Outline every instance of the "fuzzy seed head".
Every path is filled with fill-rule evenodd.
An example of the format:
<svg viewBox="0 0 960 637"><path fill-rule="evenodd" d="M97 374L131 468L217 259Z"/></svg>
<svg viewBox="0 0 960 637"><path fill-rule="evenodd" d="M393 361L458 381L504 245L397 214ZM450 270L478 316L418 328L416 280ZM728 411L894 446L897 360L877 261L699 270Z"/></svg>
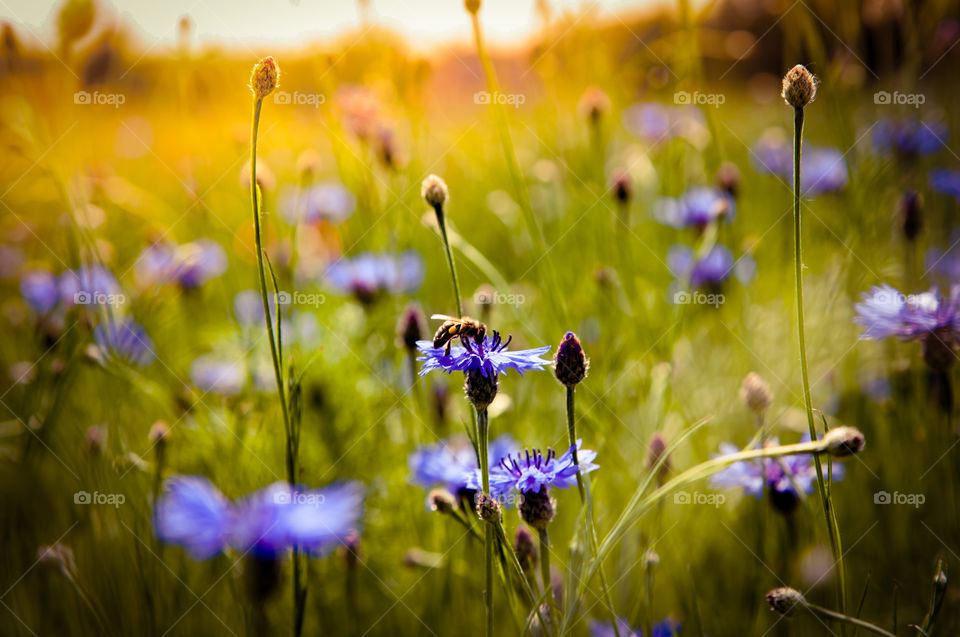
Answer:
<svg viewBox="0 0 960 637"><path fill-rule="evenodd" d="M275 60L272 56L268 56L256 63L252 71L249 85L255 99L261 100L270 94L278 87L280 74L279 68Z"/></svg>
<svg viewBox="0 0 960 637"><path fill-rule="evenodd" d="M487 494L482 493L478 493L476 497L476 502L475 509L478 516L481 520L494 524L499 524L502 520L502 507L499 501L495 498Z"/></svg>
<svg viewBox="0 0 960 637"><path fill-rule="evenodd" d="M717 174L717 182L718 186L732 197L736 197L739 192L741 183L741 173L735 164L731 162L723 162L718 169Z"/></svg>
<svg viewBox="0 0 960 637"><path fill-rule="evenodd" d="M441 208L445 203L449 197L449 192L446 184L443 179L436 175L430 174L423 180L421 188L421 195L427 204L435 208Z"/></svg>
<svg viewBox="0 0 960 637"><path fill-rule="evenodd" d="M456 507L456 500L455 496L445 489L435 489L429 492L428 500L431 510L443 514L448 514L453 512Z"/></svg>
<svg viewBox="0 0 960 637"><path fill-rule="evenodd" d="M782 91L781 95L787 104L795 108L802 109L816 98L817 86L816 78L802 65L798 64L786 73L782 81Z"/></svg>
<svg viewBox="0 0 960 637"><path fill-rule="evenodd" d="M772 610L779 612L784 615L789 616L793 613L796 607L805 605L806 601L804 597L798 590L788 587L779 587L768 592L766 596L768 602Z"/></svg>
<svg viewBox="0 0 960 637"><path fill-rule="evenodd" d="M841 426L830 430L826 433L823 439L826 446L826 451L831 455L837 457L844 457L857 454L862 451L865 446L865 437L859 430L853 427L845 426Z"/></svg>
<svg viewBox="0 0 960 637"><path fill-rule="evenodd" d="M542 487L539 492L526 492L522 493L519 508L519 512L522 519L530 526L539 529L546 528L549 523L553 520L556 512L556 500L549 495L546 487Z"/></svg>
<svg viewBox="0 0 960 637"><path fill-rule="evenodd" d="M554 370L556 378L564 385L568 387L573 387L583 381L587 374L589 366L589 362L575 333L567 332L564 336L555 354L554 361L555 361Z"/></svg>
<svg viewBox="0 0 960 637"><path fill-rule="evenodd" d="M464 392L469 402L477 409L484 409L492 403L497 394L499 386L498 376L492 372L489 376L484 376L480 369L471 369L466 373L466 377L464 385Z"/></svg>
<svg viewBox="0 0 960 637"><path fill-rule="evenodd" d="M753 371L747 374L742 383L740 391L740 398L750 410L761 416L768 409L772 402L773 396L772 392L767 382L760 376Z"/></svg>

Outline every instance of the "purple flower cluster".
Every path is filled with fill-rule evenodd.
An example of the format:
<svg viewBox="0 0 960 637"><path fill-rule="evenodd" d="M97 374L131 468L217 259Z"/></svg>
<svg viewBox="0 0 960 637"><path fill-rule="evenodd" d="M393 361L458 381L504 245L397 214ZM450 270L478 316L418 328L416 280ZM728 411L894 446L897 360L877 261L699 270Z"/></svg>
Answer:
<svg viewBox="0 0 960 637"><path fill-rule="evenodd" d="M455 495L464 490L477 488L469 486L472 476L478 469L476 453L469 441L464 438L452 438L430 445L422 446L409 456L408 464L411 474L411 482L425 489L442 486ZM519 446L513 438L506 433L490 442L488 454L492 465L518 450Z"/></svg>
<svg viewBox="0 0 960 637"><path fill-rule="evenodd" d="M158 242L146 247L141 253L136 262L134 268L137 281L144 286L154 286L174 282L187 289L197 288L207 281L223 274L227 267L227 256L220 244L210 239L200 239L180 246L172 242Z"/></svg>
<svg viewBox="0 0 960 637"><path fill-rule="evenodd" d="M508 454L495 463L491 460L489 475L491 495L502 498L514 489L522 493L539 493L545 487L555 487L565 489L575 485L577 473L590 473L599 467L593 463L597 456L597 452L587 449L581 449L582 440L577 440L576 447L579 465L574 463L574 446L570 447L562 456L557 456L555 451L548 449L546 455L537 449L528 449L521 452ZM481 485L481 476L478 468L469 475L468 488L479 490Z"/></svg>
<svg viewBox="0 0 960 637"><path fill-rule="evenodd" d="M122 296L122 290L114 275L102 265L95 264L63 272L59 277L44 269L29 270L22 275L20 283L21 294L28 306L39 314L48 314L58 307L67 308L77 305L95 305L116 304Z"/></svg>
<svg viewBox="0 0 960 637"><path fill-rule="evenodd" d="M948 297L944 298L936 287L926 292L913 295L905 295L889 285L884 284L873 288L863 295L861 302L855 305L856 316L855 322L865 328L861 339L877 340L893 336L906 340L915 340L935 332L956 333L960 325L960 285L952 286Z"/></svg>
<svg viewBox="0 0 960 637"><path fill-rule="evenodd" d="M513 368L520 374L530 370L539 370L550 361L539 358L551 348L546 346L524 350L512 351L507 350L510 340L503 342L498 332L494 331L492 335L487 334L481 344L471 341L462 341L460 345L452 347L449 355L445 355L444 348L434 348L432 341L417 341L417 347L421 355L417 360L424 363L419 373L421 377L436 368L448 373L455 371L466 372L477 369L485 377L496 376Z"/></svg>
<svg viewBox="0 0 960 637"><path fill-rule="evenodd" d="M944 147L949 137L949 132L946 126L941 122L926 122L915 119L894 119L886 118L878 121L873 128L871 141L874 148L881 153L889 153L894 152L901 156L908 157L933 154Z"/></svg>
<svg viewBox="0 0 960 637"><path fill-rule="evenodd" d="M690 227L702 228L714 221L723 219L728 221L733 218L735 211L735 204L733 198L726 192L718 188L710 187L695 187L690 189L678 198L660 198L656 203L654 209L654 217L661 223L680 229Z"/></svg>
<svg viewBox="0 0 960 637"><path fill-rule="evenodd" d="M416 290L423 281L425 269L421 257L412 249L396 255L388 254L362 253L353 258L343 257L327 267L324 277L329 286L340 293L353 295L364 302L370 302L383 292L397 294Z"/></svg>
<svg viewBox="0 0 960 637"><path fill-rule="evenodd" d="M345 482L314 490L295 488L284 482L274 483L232 504L203 476L176 476L166 480L164 493L157 502L154 524L157 537L163 542L183 546L194 559L209 559L228 548L266 558L274 558L295 547L320 556L356 531L363 509L364 489L358 482Z"/></svg>

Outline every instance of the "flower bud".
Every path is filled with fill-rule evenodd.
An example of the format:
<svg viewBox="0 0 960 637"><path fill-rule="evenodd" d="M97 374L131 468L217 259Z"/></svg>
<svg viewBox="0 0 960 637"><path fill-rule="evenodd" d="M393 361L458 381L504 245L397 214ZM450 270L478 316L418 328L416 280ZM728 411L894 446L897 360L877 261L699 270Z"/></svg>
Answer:
<svg viewBox="0 0 960 637"><path fill-rule="evenodd" d="M618 171L614 176L612 183L612 190L617 201L621 204L626 204L630 202L633 194L633 186L629 176L625 171Z"/></svg>
<svg viewBox="0 0 960 637"><path fill-rule="evenodd" d="M804 606L806 603L804 596L796 589L788 587L779 587L768 592L766 597L771 609L781 613L786 616L790 616L797 606Z"/></svg>
<svg viewBox="0 0 960 637"><path fill-rule="evenodd" d="M787 104L797 109L802 109L816 98L817 84L815 77L802 65L798 64L786 73L782 81L782 91L781 95Z"/></svg>
<svg viewBox="0 0 960 637"><path fill-rule="evenodd" d="M907 190L900 198L897 205L898 216L900 223L900 227L905 238L909 241L914 241L923 229L923 198L917 191L911 190Z"/></svg>
<svg viewBox="0 0 960 637"><path fill-rule="evenodd" d="M442 207L448 199L449 195L448 187L441 177L431 174L423 180L421 188L421 195L428 205L436 209Z"/></svg>
<svg viewBox="0 0 960 637"><path fill-rule="evenodd" d="M940 373L944 373L950 370L957 360L957 345L951 328L945 329L941 328L927 333L922 339L922 354L924 361L931 370Z"/></svg>
<svg viewBox="0 0 960 637"><path fill-rule="evenodd" d="M735 164L731 162L723 162L720 166L717 173L717 182L718 186L732 197L736 197L739 192L741 183L741 175L739 170Z"/></svg>
<svg viewBox="0 0 960 637"><path fill-rule="evenodd" d="M491 372L488 376L484 376L481 369L470 369L465 375L464 392L469 402L477 409L484 409L492 403L497 394L499 385L498 374Z"/></svg>
<svg viewBox="0 0 960 637"><path fill-rule="evenodd" d="M279 83L280 72L276 62L272 56L268 56L256 63L252 71L249 85L255 99L262 100L276 89Z"/></svg>
<svg viewBox="0 0 960 637"><path fill-rule="evenodd" d="M553 520L556 510L556 500L550 496L544 485L539 492L522 492L519 510L521 518L529 525L537 529L543 529Z"/></svg>
<svg viewBox="0 0 960 637"><path fill-rule="evenodd" d="M771 389L765 380L760 376L754 372L749 372L743 380L740 391L740 398L750 410L761 416L769 407L772 402L773 396Z"/></svg>
<svg viewBox="0 0 960 637"><path fill-rule="evenodd" d="M361 559L361 542L359 533L355 529L348 532L342 543L340 550L340 554L347 569L354 569Z"/></svg>
<svg viewBox="0 0 960 637"><path fill-rule="evenodd" d="M655 432L648 445L647 468L651 470L656 467L662 456L666 453L667 447L666 439L661 432ZM670 470L668 457L659 468L657 478L660 483L664 482Z"/></svg>
<svg viewBox="0 0 960 637"><path fill-rule="evenodd" d="M856 454L863 450L865 446L865 440L864 436L858 429L847 426L841 426L827 431L823 438L823 442L826 448L826 452L835 457L844 457Z"/></svg>
<svg viewBox="0 0 960 637"><path fill-rule="evenodd" d="M475 509L478 516L483 521L495 524L499 524L502 520L502 507L499 501L495 498L487 494L482 493L478 493L476 497L476 502Z"/></svg>
<svg viewBox="0 0 960 637"><path fill-rule="evenodd" d="M403 312L398 322L397 331L400 343L410 352L416 351L416 342L421 340L426 329L424 316L419 306L415 303L410 303Z"/></svg>
<svg viewBox="0 0 960 637"><path fill-rule="evenodd" d="M539 555L536 541L532 532L525 526L518 526L516 530L514 541L514 549L522 570L525 573L531 573L539 561Z"/></svg>
<svg viewBox="0 0 960 637"><path fill-rule="evenodd" d="M575 333L567 332L564 336L558 348L554 358L555 362L554 369L556 378L567 387L573 387L581 382L587 376L589 361L583 351L581 344Z"/></svg>
<svg viewBox="0 0 960 637"><path fill-rule="evenodd" d="M163 420L157 420L152 426L149 433L148 438L150 442L159 445L165 444L170 434L169 426Z"/></svg>
<svg viewBox="0 0 960 637"><path fill-rule="evenodd" d="M431 510L443 514L450 514L456 509L456 500L455 496L445 489L433 489L428 495L428 503Z"/></svg>
<svg viewBox="0 0 960 637"><path fill-rule="evenodd" d="M59 542L51 545L43 545L38 548L37 553L37 559L39 563L61 570L65 574L69 576L76 571L76 566L73 552L71 548Z"/></svg>

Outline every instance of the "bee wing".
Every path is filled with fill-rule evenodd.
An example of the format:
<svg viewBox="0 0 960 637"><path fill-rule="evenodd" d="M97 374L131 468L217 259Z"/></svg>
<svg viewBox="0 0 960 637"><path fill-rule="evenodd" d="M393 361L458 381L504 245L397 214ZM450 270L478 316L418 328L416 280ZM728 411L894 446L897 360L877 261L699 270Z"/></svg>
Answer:
<svg viewBox="0 0 960 637"><path fill-rule="evenodd" d="M455 321L459 322L461 320L457 317L443 314L434 314L430 317L432 320Z"/></svg>

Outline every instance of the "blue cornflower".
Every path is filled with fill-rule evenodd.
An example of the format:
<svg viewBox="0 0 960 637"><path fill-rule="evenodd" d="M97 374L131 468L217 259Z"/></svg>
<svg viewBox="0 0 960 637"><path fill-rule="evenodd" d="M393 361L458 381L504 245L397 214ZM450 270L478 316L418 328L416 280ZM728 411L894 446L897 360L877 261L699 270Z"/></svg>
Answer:
<svg viewBox="0 0 960 637"><path fill-rule="evenodd" d="M242 391L247 379L247 366L240 360L229 360L213 355L201 355L192 362L190 369L190 378L194 385L203 391L223 396L233 396L238 394Z"/></svg>
<svg viewBox="0 0 960 637"><path fill-rule="evenodd" d="M679 229L689 227L695 227L702 228L715 220L722 219L730 220L734 217L735 205L733 198L726 192L718 188L710 187L695 187L690 189L678 198L669 198L665 197L658 200L655 206L654 215L659 222Z"/></svg>
<svg viewBox="0 0 960 637"><path fill-rule="evenodd" d="M60 298L59 290L56 277L48 270L36 269L24 273L20 282L20 290L24 300L30 308L39 314L46 314L55 308Z"/></svg>
<svg viewBox="0 0 960 637"><path fill-rule="evenodd" d="M160 285L170 282L175 282L187 289L197 288L205 282L223 274L227 267L227 256L222 247L215 241L208 239L201 239L182 245L178 245L172 242L155 243L144 248L137 260L135 267L135 274L141 285L148 286Z"/></svg>
<svg viewBox="0 0 960 637"><path fill-rule="evenodd" d="M591 620L589 627L591 637L614 637L618 634L622 637L642 637L643 633L641 629L632 630L625 618L617 617L617 630L615 631L612 625L609 621L599 622L601 621ZM652 633L653 637L672 637L680 633L680 624L674 620L668 618L652 626Z"/></svg>
<svg viewBox="0 0 960 637"><path fill-rule="evenodd" d="M848 174L846 162L842 152L834 147L804 147L801 162L801 193L806 196L815 196L822 193L836 191L845 186L848 180ZM792 166L790 180L792 184Z"/></svg>
<svg viewBox="0 0 960 637"><path fill-rule="evenodd" d="M689 279L691 286L695 288L713 286L721 284L735 271L740 275L732 253L724 246L718 244L714 246L707 255L697 260L693 250L687 246L678 244L671 247L667 256L667 264L674 276L678 279ZM752 278L755 271L755 263L752 259L744 262L743 274L747 281Z"/></svg>
<svg viewBox="0 0 960 637"><path fill-rule="evenodd" d="M156 504L155 531L160 541L183 546L196 559L206 559L218 554L228 547L263 558L275 558L295 546L314 554L321 555L355 531L363 508L363 486L355 482L346 482L315 490L302 490L281 482L274 483L234 503L227 500L206 478L195 476L176 476L166 480L164 493Z"/></svg>
<svg viewBox="0 0 960 637"><path fill-rule="evenodd" d="M115 320L111 318L97 326L94 330L94 339L98 346L102 355L107 359L116 359L128 364L139 366L146 366L154 360L155 354L152 341L142 326L128 318Z"/></svg>
<svg viewBox="0 0 960 637"><path fill-rule="evenodd" d="M364 302L371 302L380 292L399 293L413 291L419 287L424 278L424 265L420 256L412 249L397 255L389 254L362 253L353 258L344 257L328 266L324 275L327 282L333 289L345 294L352 294Z"/></svg>
<svg viewBox="0 0 960 637"><path fill-rule="evenodd" d="M443 347L436 349L431 341L417 341L417 347L422 355L417 360L424 363L420 371L421 376L435 369L439 369L448 373L455 371L467 372L478 371L483 377L495 377L509 369L516 369L520 375L529 370L538 370L551 362L538 358L551 348L546 346L524 350L510 351L506 349L512 337L503 342L499 333L495 330L492 335L485 335L482 343L478 344L473 340L461 341L461 345L452 347L449 355L445 355Z"/></svg>
<svg viewBox="0 0 960 637"><path fill-rule="evenodd" d="M579 465L575 464L573 455L574 449L573 445L561 456L557 458L555 450L549 449L545 455L540 451L528 449L521 453L508 454L496 464L491 463L489 480L491 492L495 497L503 496L515 489L523 493L539 493L549 486L566 489L576 484L577 472L590 473L599 467L592 462L598 454L594 451L581 448L582 440L577 440L576 446ZM479 489L481 482L480 471L476 470L470 476L468 483L469 488Z"/></svg>
<svg viewBox="0 0 960 637"><path fill-rule="evenodd" d="M942 276L948 281L956 281L960 280L960 250L956 247L958 242L960 242L960 233L955 232L951 238L951 247L946 251L935 248L930 248L925 255L925 266L928 271L933 271Z"/></svg>
<svg viewBox="0 0 960 637"><path fill-rule="evenodd" d="M709 133L706 127L704 114L699 107L692 105L669 106L655 102L642 102L631 105L623 111L622 120L624 126L630 133L652 145L663 144L675 138L682 138L701 149L709 139Z"/></svg>
<svg viewBox="0 0 960 637"><path fill-rule="evenodd" d="M307 187L298 194L295 190L289 189L280 196L280 207L285 220L291 224L302 222L313 224L325 220L334 223L341 223L352 215L356 207L356 197L349 189L339 182L323 182Z"/></svg>
<svg viewBox="0 0 960 637"><path fill-rule="evenodd" d="M454 494L473 487L469 487L470 476L478 469L476 454L473 448L465 438L451 438L431 445L422 446L408 456L408 464L411 474L411 482L425 489L442 486ZM520 449L518 443L508 434L503 434L490 442L488 453L491 465L497 464L504 458Z"/></svg>
<svg viewBox="0 0 960 637"><path fill-rule="evenodd" d="M117 304L122 303L122 290L114 275L105 267L99 264L83 266L75 270L69 270L61 274L58 281L61 301L67 307L77 304L84 305Z"/></svg>
<svg viewBox="0 0 960 637"><path fill-rule="evenodd" d="M798 454L777 458L761 459L735 462L723 470L711 476L708 481L711 487L717 489L742 488L745 493L759 498L763 495L765 488L770 490L775 503L789 503L789 496L812 493L817 471L813 463L813 456L809 454ZM720 457L740 452L738 447L730 443L720 443ZM832 480L842 480L844 473L843 465L834 462L832 470ZM809 434L804 434L800 441L807 442L811 439ZM778 438L771 438L768 444L779 445Z"/></svg>
<svg viewBox="0 0 960 637"><path fill-rule="evenodd" d="M904 156L928 155L936 152L944 146L949 136L949 132L946 126L940 122L926 122L915 119L906 119L896 120L887 118L879 120L873 128L872 137L872 144L875 149L884 153L895 152Z"/></svg>
<svg viewBox="0 0 960 637"><path fill-rule="evenodd" d="M930 187L937 192L951 196L960 201L960 171L954 171L946 169L936 169L929 172L929 179Z"/></svg>
<svg viewBox="0 0 960 637"><path fill-rule="evenodd" d="M766 174L786 176L791 174L793 164L792 147L783 130L779 128L768 128L761 136L751 149L751 162L755 169L762 174Z"/></svg>

